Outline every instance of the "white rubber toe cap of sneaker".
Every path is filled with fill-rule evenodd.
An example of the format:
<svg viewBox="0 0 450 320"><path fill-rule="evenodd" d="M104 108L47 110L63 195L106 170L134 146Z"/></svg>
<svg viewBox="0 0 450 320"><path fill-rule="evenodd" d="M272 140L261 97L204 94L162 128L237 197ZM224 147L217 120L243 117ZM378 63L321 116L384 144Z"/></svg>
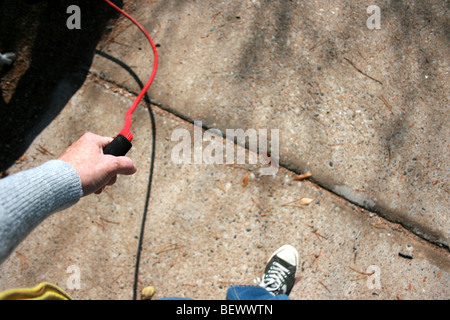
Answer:
<svg viewBox="0 0 450 320"><path fill-rule="evenodd" d="M280 258L292 265L297 266L298 264L298 253L296 249L290 245L285 245L276 251L274 255L276 255Z"/></svg>

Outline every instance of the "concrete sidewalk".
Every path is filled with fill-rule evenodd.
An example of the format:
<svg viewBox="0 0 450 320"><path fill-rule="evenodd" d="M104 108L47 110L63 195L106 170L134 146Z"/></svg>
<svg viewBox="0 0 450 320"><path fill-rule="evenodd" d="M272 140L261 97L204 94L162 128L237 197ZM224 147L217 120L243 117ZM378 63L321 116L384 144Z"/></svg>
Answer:
<svg viewBox="0 0 450 320"><path fill-rule="evenodd" d="M368 4L349 1L266 2L246 1L227 3L216 1L156 1L149 4L134 2L135 14L159 44L161 59L156 82L150 91L151 98L166 109L190 121L201 120L206 128L231 129L281 129L280 145L281 165L296 172L313 172L314 181L326 188L365 208L376 212L392 221L400 222L417 234L435 243L449 247L450 231L448 185L450 151L447 138L450 134L448 123L448 61L449 43L445 28L448 16L445 6L441 1L404 3L381 6L382 25L380 30L369 30L366 25ZM100 50L130 65L142 79L148 79L152 55L143 35L125 19L117 24ZM98 55L94 61L93 71L104 78L134 92L138 92L137 84L122 67L111 63Z"/></svg>
<svg viewBox="0 0 450 320"><path fill-rule="evenodd" d="M174 129L194 130L192 125L157 107L153 107L156 120L156 160L147 221L143 241L138 288L149 285L156 286L156 297L177 296L199 299L223 299L229 284L253 284L252 279L261 276L266 260L275 249L287 243L296 247L300 254L299 281L290 296L294 299L445 299L449 296L449 252L419 238L398 225L392 224L372 213L352 204L309 181L293 182L294 173L281 167L276 176L259 176L257 166L248 166L249 182L245 188L242 183L246 170L237 166L215 165L175 165L171 159L171 151L178 143L170 141ZM135 134L134 147L129 153L139 168L138 174L130 177L120 177L115 185L101 195L84 198L74 207L54 215L37 228L1 267L0 289L27 286L43 281L53 282L65 289L76 299L131 299L138 238L146 195L151 148L151 137L148 112L143 106L135 114L134 130ZM87 82L56 119L28 150L26 159L10 170L23 170L55 157L43 154L42 147L57 156L77 137L89 129L105 136L116 127L96 120L109 117L111 124L120 123L120 111L133 100L127 92L95 78ZM70 279L74 266L80 273L81 290L70 290ZM312 198L313 202L302 208L282 205L298 198ZM367 273L377 271L374 285L369 285ZM414 258L401 258L400 253Z"/></svg>
<svg viewBox="0 0 450 320"><path fill-rule="evenodd" d="M368 30L366 5L349 1L277 2L247 1L224 3L217 1L125 1L125 8L151 32L160 52L160 68L149 94L156 123L154 174L142 247L138 289L152 284L156 289L155 297L178 296L199 299L224 299L229 284L253 284L253 279L261 276L266 260L280 245L291 244L301 253L298 281L291 295L292 299L449 299L450 275L448 200L448 81L448 41L445 31L447 10L438 1L383 5L381 30ZM0 268L0 290L48 281L63 287L76 299L131 299L138 241L146 196L153 143L148 110L143 102L133 117L134 146L129 154L139 168L137 175L119 178L116 184L101 195L83 198L76 206L56 214L39 226ZM140 88L130 68L144 83L151 72L152 56L142 34L125 19L118 18L100 43L88 78L57 118L37 137L22 160L9 169L9 173L33 167L61 153L87 130L107 136L120 132L124 114ZM201 120L204 128L231 129L280 129L280 169L275 176L259 175L259 165L174 164L171 152L178 143L170 140L175 129L185 129L193 134L195 120ZM68 289L71 265L81 272L81 289ZM307 207L283 205L299 198L314 199ZM298 173L311 172L312 178L299 182L292 180ZM247 187L241 184L246 173L250 174Z"/></svg>

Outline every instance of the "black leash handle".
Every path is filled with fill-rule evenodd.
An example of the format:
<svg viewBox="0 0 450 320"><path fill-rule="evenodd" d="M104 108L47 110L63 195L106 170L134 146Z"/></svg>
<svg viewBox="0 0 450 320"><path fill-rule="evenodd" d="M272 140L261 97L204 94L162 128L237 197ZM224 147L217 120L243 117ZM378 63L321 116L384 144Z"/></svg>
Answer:
<svg viewBox="0 0 450 320"><path fill-rule="evenodd" d="M127 152L131 149L132 145L130 141L124 136L119 134L114 139L114 140L103 149L104 154L108 154L116 156L125 156Z"/></svg>

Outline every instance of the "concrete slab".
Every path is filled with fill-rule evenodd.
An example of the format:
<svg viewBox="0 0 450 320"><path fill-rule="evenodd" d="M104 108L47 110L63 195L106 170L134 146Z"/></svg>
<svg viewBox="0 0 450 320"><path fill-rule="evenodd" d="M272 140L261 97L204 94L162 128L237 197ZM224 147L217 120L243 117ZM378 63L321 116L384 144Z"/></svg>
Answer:
<svg viewBox="0 0 450 320"><path fill-rule="evenodd" d="M294 172L281 168L276 176L261 176L257 165L239 165L175 164L172 160L172 151L179 141L170 141L175 129L184 129L193 134L193 125L157 107L153 107L156 123L156 160L148 216L144 234L138 288L153 284L156 289L155 297L176 296L200 299L223 299L229 284L252 284L255 277L260 277L266 260L279 246L289 243L298 249L300 256L299 280L290 296L294 299L447 299L450 295L450 261L448 251L426 242L400 226L389 222L329 192L310 181L293 182ZM42 280L58 284L76 299L131 299L138 238L146 195L152 140L149 116L145 106L140 106L134 117L133 130L135 135L134 146L129 154L138 167L138 172L132 177L122 177L101 195L84 198L72 208L54 215L37 228L0 267L0 291L12 287L33 286ZM10 173L37 165L58 155L88 129L103 135L111 135L120 130L123 112L134 99L129 93L92 75L54 121L36 139L23 158L10 169ZM303 196L315 200L303 208L282 205ZM73 270L79 270L81 289L69 289ZM249 173L248 185L244 187L242 183L245 172ZM402 258L398 253L404 253L414 259Z"/></svg>
<svg viewBox="0 0 450 320"><path fill-rule="evenodd" d="M125 6L152 34L159 47L161 59L156 81L150 91L151 98L159 106L190 121L202 120L205 128L232 129L280 129L280 161L283 166L297 173L312 172L314 182L356 204L401 224L419 236L448 248L450 227L448 186L450 150L448 144L448 61L449 43L447 35L448 13L445 3L438 1L406 1L379 4L381 12L381 29L368 29L367 22L372 13L367 13L368 3L345 0L335 1L281 1L267 2L252 0L234 2L168 1L125 1ZM108 36L98 47L100 51L111 55L133 68L142 80L150 74L152 56L142 34L127 21L120 18ZM94 73L131 91L138 92L138 86L124 69L97 54L92 69Z"/></svg>

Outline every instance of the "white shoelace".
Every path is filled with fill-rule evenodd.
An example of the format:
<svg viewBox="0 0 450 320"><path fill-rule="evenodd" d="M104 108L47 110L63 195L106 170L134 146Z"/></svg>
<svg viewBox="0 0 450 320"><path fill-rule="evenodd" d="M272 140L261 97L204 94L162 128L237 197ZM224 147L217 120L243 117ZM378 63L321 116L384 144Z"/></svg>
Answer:
<svg viewBox="0 0 450 320"><path fill-rule="evenodd" d="M278 290L286 277L289 273L289 270L275 261L268 271L264 275L262 279L256 277L255 282L268 291L272 293Z"/></svg>

